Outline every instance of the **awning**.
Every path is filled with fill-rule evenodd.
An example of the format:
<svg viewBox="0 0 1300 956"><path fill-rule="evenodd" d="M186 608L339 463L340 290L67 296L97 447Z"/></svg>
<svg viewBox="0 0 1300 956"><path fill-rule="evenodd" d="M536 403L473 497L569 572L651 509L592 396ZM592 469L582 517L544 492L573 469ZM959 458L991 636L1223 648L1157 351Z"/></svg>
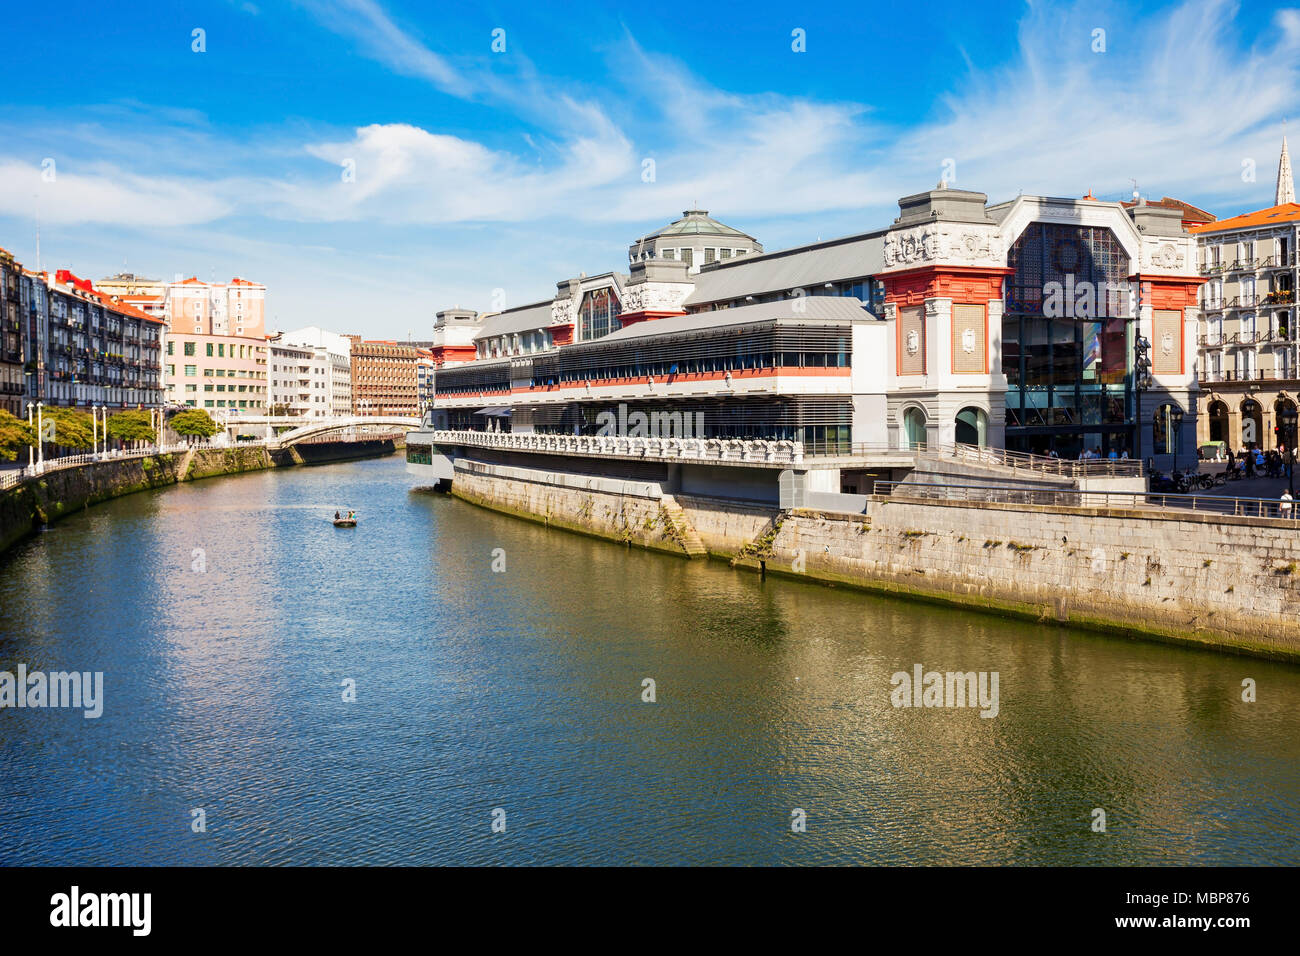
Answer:
<svg viewBox="0 0 1300 956"><path fill-rule="evenodd" d="M482 415L488 417L511 417L511 409L508 407L489 407L477 411L472 414L477 415Z"/></svg>

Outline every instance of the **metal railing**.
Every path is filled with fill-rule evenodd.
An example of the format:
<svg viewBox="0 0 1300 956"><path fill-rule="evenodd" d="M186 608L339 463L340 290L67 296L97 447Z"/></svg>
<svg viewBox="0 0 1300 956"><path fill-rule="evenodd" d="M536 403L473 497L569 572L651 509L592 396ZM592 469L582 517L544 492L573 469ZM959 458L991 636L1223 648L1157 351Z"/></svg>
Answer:
<svg viewBox="0 0 1300 956"><path fill-rule="evenodd" d="M883 443L811 443L803 445L805 457L853 457L889 454L915 454L917 459L936 460L959 463L992 465L1035 474L1070 478L1107 476L1116 477L1140 477L1143 473L1142 461L1132 459L1066 459L996 448L956 443L926 443L887 442Z"/></svg>
<svg viewBox="0 0 1300 956"><path fill-rule="evenodd" d="M1171 494L1144 492L1089 491L1046 489L1029 489L1022 487L951 484L917 484L877 481L874 487L875 494L901 500L939 500L978 503L1024 504L1053 507L1092 508L1118 510L1153 510L1168 514L1191 512L1230 517L1267 518L1288 522L1294 526L1300 525L1300 501L1290 502L1273 499L1217 495Z"/></svg>

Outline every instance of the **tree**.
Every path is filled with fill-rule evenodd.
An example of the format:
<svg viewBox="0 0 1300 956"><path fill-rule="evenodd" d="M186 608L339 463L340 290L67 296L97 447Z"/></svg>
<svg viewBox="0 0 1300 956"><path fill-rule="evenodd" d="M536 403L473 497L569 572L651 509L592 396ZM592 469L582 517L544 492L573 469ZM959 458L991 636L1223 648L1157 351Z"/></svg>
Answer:
<svg viewBox="0 0 1300 956"><path fill-rule="evenodd" d="M170 419L170 427L179 435L189 438L209 438L221 429L206 410L194 408L179 412Z"/></svg>
<svg viewBox="0 0 1300 956"><path fill-rule="evenodd" d="M70 408L46 408L41 418L48 437L51 421L53 421L53 436L46 439L48 443L63 447L75 449L91 449L94 445L95 427L90 414Z"/></svg>
<svg viewBox="0 0 1300 956"><path fill-rule="evenodd" d="M151 413L146 410L137 409L124 411L110 416L107 421L107 429L109 437L122 442L139 441L153 441L155 437Z"/></svg>
<svg viewBox="0 0 1300 956"><path fill-rule="evenodd" d="M24 420L17 418L7 411L0 409L0 458L11 461L15 459L22 448L32 446L35 441L35 429L29 426Z"/></svg>

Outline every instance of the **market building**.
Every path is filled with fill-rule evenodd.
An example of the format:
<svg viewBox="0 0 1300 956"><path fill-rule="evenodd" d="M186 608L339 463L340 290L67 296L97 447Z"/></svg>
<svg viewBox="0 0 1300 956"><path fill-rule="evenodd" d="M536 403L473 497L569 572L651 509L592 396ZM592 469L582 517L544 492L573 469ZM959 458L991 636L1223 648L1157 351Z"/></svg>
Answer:
<svg viewBox="0 0 1300 956"><path fill-rule="evenodd" d="M500 313L454 319L476 324L474 361L438 368L434 427L553 434L597 434L612 414L677 416L668 420L697 423L705 437L800 442L806 449L845 453L855 447L965 444L1074 458L1084 451L1154 459L1160 468L1194 459L1197 422L1196 332L1199 315L1195 243L1183 228L1183 210L1168 206L1023 196L990 206L985 195L941 185L899 201L900 215L885 229L769 253L755 241L740 255L686 258L659 243L684 221L719 235L745 236L697 211L630 244L628 274L615 271L560 280L553 297ZM1150 341L1151 379L1135 382L1133 364L1138 335Z"/></svg>

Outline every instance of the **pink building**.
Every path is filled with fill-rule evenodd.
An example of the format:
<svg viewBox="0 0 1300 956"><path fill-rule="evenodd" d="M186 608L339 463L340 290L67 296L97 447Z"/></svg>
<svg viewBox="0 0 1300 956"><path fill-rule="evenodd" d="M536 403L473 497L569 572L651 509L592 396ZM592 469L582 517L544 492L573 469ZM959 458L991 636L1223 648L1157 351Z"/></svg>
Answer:
<svg viewBox="0 0 1300 956"><path fill-rule="evenodd" d="M184 329L167 334L164 361L167 402L205 409L217 416L222 409L254 415L268 414L267 369L268 346L265 339L240 336L195 334Z"/></svg>
<svg viewBox="0 0 1300 956"><path fill-rule="evenodd" d="M265 339L265 301L266 289L264 285L236 277L228 283L207 283L193 277L169 284L165 292L165 312L173 333L192 333L198 335L228 335Z"/></svg>
<svg viewBox="0 0 1300 956"><path fill-rule="evenodd" d="M192 277L167 285L162 298L162 310L169 324L163 368L168 403L207 409L215 415L224 412L266 415L270 400L267 387L267 363L269 352L265 331L265 285L236 277L228 283L208 283Z"/></svg>

